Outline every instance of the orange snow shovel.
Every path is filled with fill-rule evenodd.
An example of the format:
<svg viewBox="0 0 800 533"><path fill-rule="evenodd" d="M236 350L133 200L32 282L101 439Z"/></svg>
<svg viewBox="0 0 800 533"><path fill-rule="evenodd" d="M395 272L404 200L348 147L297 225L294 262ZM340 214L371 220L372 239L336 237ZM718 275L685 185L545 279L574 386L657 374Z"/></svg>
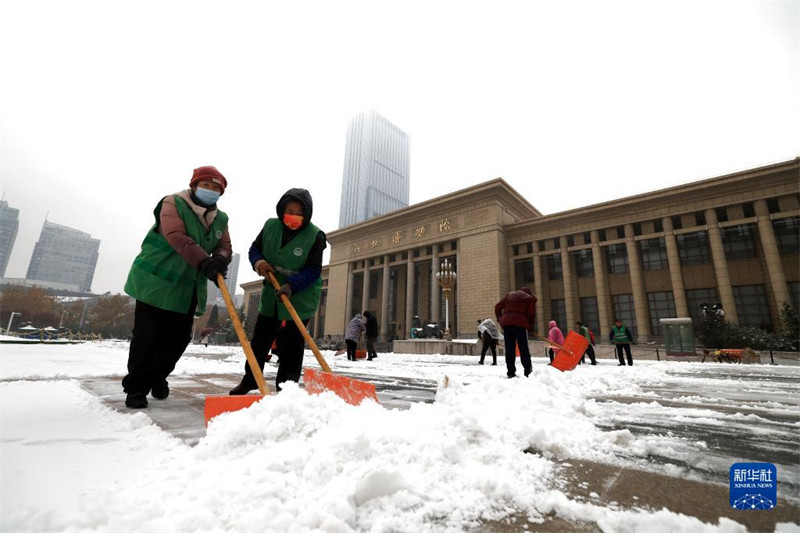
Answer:
<svg viewBox="0 0 800 533"><path fill-rule="evenodd" d="M563 371L573 370L580 361L589 344L589 340L574 331L569 331L563 346L539 335L533 334L538 338L559 349L551 366Z"/></svg>
<svg viewBox="0 0 800 533"><path fill-rule="evenodd" d="M303 376L306 390L311 394L316 394L330 390L353 406L368 398L378 402L374 385L355 379L333 374L329 366L321 354L318 348L287 296L281 293L281 300L289 312L298 328L312 351L323 372L318 371L305 367ZM267 271L267 277L275 290L279 290L280 286L273 272Z"/></svg>
<svg viewBox="0 0 800 533"><path fill-rule="evenodd" d="M217 281L239 341L245 353L248 363L253 374L259 391L260 395L218 396L206 396L204 413L206 426L212 417L226 412L234 411L248 407L270 393L269 389L265 382L263 375L246 335L222 275L218 273Z"/></svg>

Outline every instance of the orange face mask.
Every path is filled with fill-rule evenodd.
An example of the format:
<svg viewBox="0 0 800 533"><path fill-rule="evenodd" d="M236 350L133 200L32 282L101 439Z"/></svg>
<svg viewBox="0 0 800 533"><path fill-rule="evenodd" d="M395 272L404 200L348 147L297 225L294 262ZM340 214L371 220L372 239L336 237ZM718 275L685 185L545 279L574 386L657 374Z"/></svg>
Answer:
<svg viewBox="0 0 800 533"><path fill-rule="evenodd" d="M303 216L301 215L283 214L283 223L291 230L296 230L302 226L303 220Z"/></svg>

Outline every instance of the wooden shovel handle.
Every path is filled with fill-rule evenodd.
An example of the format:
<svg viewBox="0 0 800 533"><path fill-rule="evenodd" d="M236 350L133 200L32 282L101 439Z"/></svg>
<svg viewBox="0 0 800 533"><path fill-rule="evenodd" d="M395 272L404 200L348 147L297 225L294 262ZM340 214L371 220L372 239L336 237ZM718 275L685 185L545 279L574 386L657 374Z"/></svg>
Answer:
<svg viewBox="0 0 800 533"><path fill-rule="evenodd" d="M328 373L332 373L331 369L321 354L316 344L311 337L302 321L288 298L285 294L281 294L281 300L288 310L294 321L297 327L301 332L306 342L310 347L323 371ZM267 271L267 277L277 292L281 287L272 271Z"/></svg>
<svg viewBox="0 0 800 533"><path fill-rule="evenodd" d="M533 335L537 338L548 343L550 345L559 349L562 349L567 351L570 355L574 355L572 350L570 350L561 345L550 340L535 333Z"/></svg>
<svg viewBox="0 0 800 533"><path fill-rule="evenodd" d="M260 393L264 395L270 394L269 388L266 384L261 370L246 335L226 285L225 280L221 273L217 273L217 278L218 286L221 292L230 316L233 325L240 343L241 344L253 374Z"/></svg>

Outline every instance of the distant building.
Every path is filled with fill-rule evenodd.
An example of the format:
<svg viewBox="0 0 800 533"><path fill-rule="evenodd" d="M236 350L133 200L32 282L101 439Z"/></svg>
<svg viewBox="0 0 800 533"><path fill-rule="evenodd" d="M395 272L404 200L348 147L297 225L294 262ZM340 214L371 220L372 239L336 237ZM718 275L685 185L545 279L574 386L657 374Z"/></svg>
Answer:
<svg viewBox="0 0 800 533"><path fill-rule="evenodd" d="M410 193L409 171L410 167L409 139L406 133L374 111L367 111L354 117L348 129L346 145L341 197L339 227L343 228L408 206Z"/></svg>
<svg viewBox="0 0 800 533"><path fill-rule="evenodd" d="M87 233L64 226L45 221L38 241L35 246L26 277L29 280L37 280L76 285L83 291L89 292L97 264L100 241L93 238Z"/></svg>
<svg viewBox="0 0 800 533"><path fill-rule="evenodd" d="M235 293L237 285L238 272L240 261L240 254L234 252L230 265L229 265L225 284L236 306L236 302ZM207 306L219 305L221 307L225 308L225 303L220 290L213 284L215 283L209 281L208 286L208 291Z"/></svg>
<svg viewBox="0 0 800 533"><path fill-rule="evenodd" d="M0 278L4 277L13 246L17 235L19 224L19 210L14 208L9 207L8 202L4 201L0 201Z"/></svg>

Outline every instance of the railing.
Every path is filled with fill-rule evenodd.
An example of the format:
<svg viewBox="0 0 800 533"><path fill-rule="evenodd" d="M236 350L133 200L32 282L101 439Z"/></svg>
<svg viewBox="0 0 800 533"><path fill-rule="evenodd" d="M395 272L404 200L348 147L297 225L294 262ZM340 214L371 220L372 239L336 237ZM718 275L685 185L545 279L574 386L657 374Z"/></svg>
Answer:
<svg viewBox="0 0 800 533"><path fill-rule="evenodd" d="M8 332L0 330L3 335L28 340L37 340L40 342L65 341L70 342L103 341L102 334L92 333L82 333L78 332L74 333L72 331L57 333L51 333L43 330L23 332L15 331Z"/></svg>

